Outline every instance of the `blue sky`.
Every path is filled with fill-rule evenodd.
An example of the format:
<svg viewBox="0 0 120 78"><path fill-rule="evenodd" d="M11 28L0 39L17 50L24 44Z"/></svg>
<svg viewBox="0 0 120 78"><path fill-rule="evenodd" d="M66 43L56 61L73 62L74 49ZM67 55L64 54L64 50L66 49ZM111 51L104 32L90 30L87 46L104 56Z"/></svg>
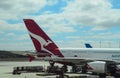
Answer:
<svg viewBox="0 0 120 78"><path fill-rule="evenodd" d="M111 44L111 47L115 47L118 48L120 43L120 0L25 0L2 0L0 3L0 50L23 50L21 51L28 50L34 50L34 47L31 40L30 39L27 30L24 25L23 20L25 18L30 18L35 20L40 26L51 38L58 46L63 48L68 47L80 48L84 48L84 43L91 43L94 47L98 47L101 45L99 44L101 41L103 49L110 46L107 44Z"/></svg>

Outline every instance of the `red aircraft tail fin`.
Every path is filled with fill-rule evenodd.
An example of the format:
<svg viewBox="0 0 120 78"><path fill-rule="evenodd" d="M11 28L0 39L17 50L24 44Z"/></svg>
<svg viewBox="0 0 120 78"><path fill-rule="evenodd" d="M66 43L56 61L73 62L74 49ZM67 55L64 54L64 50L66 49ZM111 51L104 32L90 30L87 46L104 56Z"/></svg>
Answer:
<svg viewBox="0 0 120 78"><path fill-rule="evenodd" d="M60 51L57 46L48 36L37 24L34 20L30 19L24 19L24 22L28 30L29 34L31 38L35 48L37 52L42 53L49 53L49 54L54 56L63 57L62 53Z"/></svg>

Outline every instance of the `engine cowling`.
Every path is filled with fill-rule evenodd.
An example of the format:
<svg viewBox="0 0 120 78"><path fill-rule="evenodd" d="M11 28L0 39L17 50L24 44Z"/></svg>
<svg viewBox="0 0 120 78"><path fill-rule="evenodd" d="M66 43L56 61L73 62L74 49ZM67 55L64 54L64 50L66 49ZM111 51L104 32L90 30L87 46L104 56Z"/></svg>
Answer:
<svg viewBox="0 0 120 78"><path fill-rule="evenodd" d="M116 72L119 73L120 73L120 64L118 65L116 65Z"/></svg>
<svg viewBox="0 0 120 78"><path fill-rule="evenodd" d="M91 62L87 63L87 71L91 72L104 73L106 72L106 62L102 61L93 61L95 62Z"/></svg>

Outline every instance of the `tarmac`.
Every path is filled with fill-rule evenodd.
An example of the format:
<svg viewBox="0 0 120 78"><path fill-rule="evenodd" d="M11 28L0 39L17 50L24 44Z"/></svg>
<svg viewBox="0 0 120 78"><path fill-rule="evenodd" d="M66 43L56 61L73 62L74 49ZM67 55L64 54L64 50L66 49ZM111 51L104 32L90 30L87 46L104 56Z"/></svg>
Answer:
<svg viewBox="0 0 120 78"><path fill-rule="evenodd" d="M41 73L23 73L19 75L13 75L12 72L14 67L21 66L19 67L24 66L45 66L46 67L50 64L48 62L40 61L27 62L23 61L25 62L11 61L1 61L0 64L0 78L55 78L59 76L60 75L50 74L51 73L48 74L43 72ZM95 75L85 74L75 73L77 74L71 73L66 73L64 74L69 76L69 78L99 78L99 77ZM115 77L108 76L105 78L113 78ZM70 69L69 66L68 68ZM65 78L67 78L66 76Z"/></svg>
<svg viewBox="0 0 120 78"><path fill-rule="evenodd" d="M65 76L63 77L68 78L98 78L100 77L96 75L84 74L65 74ZM50 73L49 74L45 73L39 73L41 74L36 74L36 76L39 76L45 78L59 78L59 75L57 75ZM105 78L113 78L115 77L108 76Z"/></svg>

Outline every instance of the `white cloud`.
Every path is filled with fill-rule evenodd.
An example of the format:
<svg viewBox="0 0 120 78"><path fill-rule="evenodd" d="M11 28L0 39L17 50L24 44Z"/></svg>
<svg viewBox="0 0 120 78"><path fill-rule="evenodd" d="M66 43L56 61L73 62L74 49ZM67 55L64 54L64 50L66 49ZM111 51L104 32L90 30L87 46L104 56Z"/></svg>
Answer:
<svg viewBox="0 0 120 78"><path fill-rule="evenodd" d="M66 7L62 8L63 10L63 12L55 14L51 14L50 11L46 11L50 13L46 13L45 11L45 14L34 16L30 15L30 16L25 14L35 13L45 6L46 5L54 5L59 2L58 1L48 0L48 2L45 0L35 0L37 1L31 0L24 1L22 0L14 0L10 1L8 0L4 1L4 0L0 2L1 7L0 10L1 12L0 17L4 19L18 19L20 17L33 18L38 19L40 20L36 22L40 22L39 24L46 27L50 27L50 30L57 30L59 31L57 32L73 32L76 30L71 26L74 25L90 26L94 26L93 30L100 30L105 29L109 27L120 26L120 10L118 9L112 9L112 4L108 1L110 0L80 0L70 1L68 0L68 5ZM58 27L60 27L59 30ZM64 21L66 20L67 22ZM6 10L7 9L9 10Z"/></svg>
<svg viewBox="0 0 120 78"><path fill-rule="evenodd" d="M49 0L47 1L48 5L53 5L57 4L59 0Z"/></svg>
<svg viewBox="0 0 120 78"><path fill-rule="evenodd" d="M120 39L120 35L119 37L120 32L116 34L115 32L115 34L108 32L105 33L100 33L96 35L96 34L91 35L79 36L66 36L67 39L74 40L87 40L100 41L104 41L102 40L106 41L110 41L113 40L111 41Z"/></svg>
<svg viewBox="0 0 120 78"><path fill-rule="evenodd" d="M15 34L13 33L8 33L7 36L15 36Z"/></svg>
<svg viewBox="0 0 120 78"><path fill-rule="evenodd" d="M112 4L108 1L110 0L88 0L90 1L86 0L76 0L73 2L69 2L67 7L62 8L64 9L64 12L62 12L66 15L63 15L67 17L65 18L73 24L76 25L81 24L89 26L94 26L98 29L102 27L103 27L103 30L105 26L107 28L109 27L120 26L120 10L118 9L112 9Z"/></svg>
<svg viewBox="0 0 120 78"><path fill-rule="evenodd" d="M27 42L21 42L13 43L7 42L9 43L7 43L2 44L1 42L0 46L0 50L14 50L12 51L18 50L22 51L29 50L34 50L34 48L32 44L33 43Z"/></svg>
<svg viewBox="0 0 120 78"><path fill-rule="evenodd" d="M40 25L41 28L47 28L48 29L47 32L54 34L54 33L58 33L71 32L75 32L76 30L69 24L64 21L64 18L62 14L43 14L45 15L36 16L38 17L34 16L31 18L34 18L36 22Z"/></svg>
<svg viewBox="0 0 120 78"><path fill-rule="evenodd" d="M0 20L0 26L1 24L0 31L4 32L2 31L7 30L26 30L25 25L22 23L13 24L9 24L8 22L4 20Z"/></svg>
<svg viewBox="0 0 120 78"><path fill-rule="evenodd" d="M50 32L53 32L54 31L54 33L59 32L74 32L76 31L73 26L74 25L80 26L78 25L83 26L93 26L93 29L91 30L104 30L108 28L116 26L120 26L120 10L118 9L112 9L112 5L109 1L109 0L80 0L70 1L68 0L68 5L66 7L62 8L63 12L55 14L46 14L46 13L42 15L31 17L36 19L38 20L37 22L42 26L44 26L48 28L48 27L50 28ZM57 30L58 31L55 31L53 30ZM65 22L66 21L68 22Z"/></svg>
<svg viewBox="0 0 120 78"><path fill-rule="evenodd" d="M2 31L0 31L0 34L4 34L4 32Z"/></svg>
<svg viewBox="0 0 120 78"><path fill-rule="evenodd" d="M84 44L85 40L79 40L81 39L77 40L66 41L62 40L64 41L56 41L56 45L57 44L59 48L84 48Z"/></svg>
<svg viewBox="0 0 120 78"><path fill-rule="evenodd" d="M19 41L26 40L30 40L29 34L21 34L23 35L19 35L16 39L17 40L21 40Z"/></svg>
<svg viewBox="0 0 120 78"><path fill-rule="evenodd" d="M34 13L38 11L46 5L46 0L35 0L37 1L31 0L3 0L1 1L0 2L0 17L3 19L16 19L20 17L26 15L24 14Z"/></svg>
<svg viewBox="0 0 120 78"><path fill-rule="evenodd" d="M63 41L55 43L60 47L58 48L86 48L85 45L85 43L88 43L92 45L94 49L95 48L120 48L120 42L116 41L106 40L108 41L98 41L88 40L78 39L72 40L71 38L71 41Z"/></svg>

